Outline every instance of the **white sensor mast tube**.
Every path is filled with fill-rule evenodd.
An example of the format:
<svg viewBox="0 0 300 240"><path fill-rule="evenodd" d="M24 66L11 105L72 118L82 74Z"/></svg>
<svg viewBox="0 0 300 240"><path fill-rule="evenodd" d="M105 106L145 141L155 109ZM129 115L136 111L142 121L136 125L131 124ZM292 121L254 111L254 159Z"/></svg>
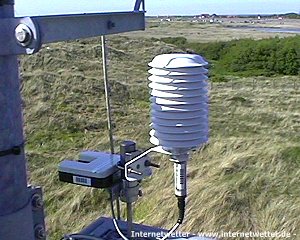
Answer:
<svg viewBox="0 0 300 240"><path fill-rule="evenodd" d="M187 160L183 161L177 162L174 163L174 177L175 191L175 195L178 197L186 197L187 195Z"/></svg>

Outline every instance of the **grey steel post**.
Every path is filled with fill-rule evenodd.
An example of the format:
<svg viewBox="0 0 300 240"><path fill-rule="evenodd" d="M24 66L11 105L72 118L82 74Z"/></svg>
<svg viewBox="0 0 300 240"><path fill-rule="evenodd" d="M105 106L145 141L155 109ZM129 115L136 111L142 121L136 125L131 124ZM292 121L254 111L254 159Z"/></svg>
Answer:
<svg viewBox="0 0 300 240"><path fill-rule="evenodd" d="M126 203L127 211L126 209L127 225L127 236L130 240L131 234L134 229L133 226L133 202L134 202L138 199L138 194L134 194L135 190L133 189L138 188L139 184L138 182L128 182L127 180L123 180L124 185L123 200L121 195L121 200ZM136 143L132 141L125 141L121 143L120 151L121 157L121 165L125 165L126 161L132 160L127 158L127 154L131 153L136 151Z"/></svg>
<svg viewBox="0 0 300 240"><path fill-rule="evenodd" d="M132 203L126 203L127 211L126 209L127 213L127 236L130 240L131 236L133 229L133 207Z"/></svg>
<svg viewBox="0 0 300 240"><path fill-rule="evenodd" d="M30 201L30 197L27 186L26 163L23 145L24 141L23 136L23 127L21 103L20 88L20 82L18 68L18 61L17 56L12 55L0 56L0 153L0 233L0 239L19 240L34 240L34 236L32 215L32 211ZM0 19L5 18L10 18L14 17L14 2L10 0L0 0ZM9 34L9 27L6 32L1 32L0 34ZM3 47L0 43L0 48Z"/></svg>

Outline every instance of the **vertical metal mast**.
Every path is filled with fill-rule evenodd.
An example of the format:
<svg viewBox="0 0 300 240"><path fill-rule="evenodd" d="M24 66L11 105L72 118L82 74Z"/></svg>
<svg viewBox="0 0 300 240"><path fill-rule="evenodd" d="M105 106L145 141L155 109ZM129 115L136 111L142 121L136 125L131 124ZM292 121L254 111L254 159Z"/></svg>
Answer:
<svg viewBox="0 0 300 240"><path fill-rule="evenodd" d="M108 127L109 133L110 145L111 153L114 153L114 149L113 132L112 120L111 113L110 94L110 92L108 84L107 65L107 58L106 43L106 39L104 35L102 37L101 35L102 47L102 52L103 70L104 81L105 93L106 102L107 112Z"/></svg>
<svg viewBox="0 0 300 240"><path fill-rule="evenodd" d="M34 239L31 207L29 197L27 186L26 167L26 162L24 152L23 126L20 89L20 83L18 67L18 60L16 55L8 55L6 56L0 55L0 144L0 170L1 168L0 180L0 236L6 239L15 239L30 240ZM14 17L14 0L0 0L0 19L10 18ZM6 32L2 32L3 35L9 34L9 27ZM0 45L0 48L4 46Z"/></svg>
<svg viewBox="0 0 300 240"><path fill-rule="evenodd" d="M104 13L79 14L46 16L27 17L15 18L14 13L14 0L0 0L0 240L29 240L38 239L42 240L46 239L43 208L42 191L39 187L27 187L27 175L26 162L24 150L24 144L22 110L22 102L20 92L20 82L17 56L23 54L33 54L39 51L43 44L62 41L79 39L133 31L145 29L145 12L137 9L133 11ZM112 153L114 150L112 144L111 146ZM107 86L107 77L105 77L106 81ZM110 137L112 141L112 133Z"/></svg>
<svg viewBox="0 0 300 240"><path fill-rule="evenodd" d="M102 52L103 72L104 81L105 93L106 103L107 113L108 129L109 133L110 147L111 153L115 153L114 144L113 134L112 117L111 110L110 91L108 82L107 63L107 55L106 42L106 38L103 34L103 36L101 36L102 48ZM117 214L117 219L120 219L120 201L119 196L116 196ZM110 200L113 201L113 199Z"/></svg>

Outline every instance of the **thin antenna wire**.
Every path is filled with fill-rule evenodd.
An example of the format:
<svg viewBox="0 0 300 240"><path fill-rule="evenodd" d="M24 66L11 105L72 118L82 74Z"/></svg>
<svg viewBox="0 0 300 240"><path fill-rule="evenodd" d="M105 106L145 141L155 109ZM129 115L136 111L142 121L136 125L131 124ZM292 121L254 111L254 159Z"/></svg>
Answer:
<svg viewBox="0 0 300 240"><path fill-rule="evenodd" d="M107 64L107 57L106 40L105 36L101 36L102 48L103 69L104 83L107 112L108 127L109 133L110 145L111 153L113 154L115 153L114 146L113 132L112 121L111 107L110 100L110 92L108 83ZM117 211L117 219L120 220L120 211L121 213L120 206L120 201L119 196L116 197Z"/></svg>
<svg viewBox="0 0 300 240"><path fill-rule="evenodd" d="M108 129L109 131L110 147L112 155L115 152L114 149L113 130L112 123L111 111L110 98L110 92L108 84L107 65L107 58L106 45L106 41L105 36L101 36L102 46L102 52L103 68L104 84L105 90L105 94L107 111Z"/></svg>

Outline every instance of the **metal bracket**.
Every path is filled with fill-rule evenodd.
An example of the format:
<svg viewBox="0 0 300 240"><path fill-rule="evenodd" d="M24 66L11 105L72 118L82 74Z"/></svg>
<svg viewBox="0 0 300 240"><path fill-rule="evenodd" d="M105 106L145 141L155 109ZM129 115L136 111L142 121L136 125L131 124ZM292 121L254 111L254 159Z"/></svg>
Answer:
<svg viewBox="0 0 300 240"><path fill-rule="evenodd" d="M126 179L130 179L131 182L144 180L143 179L152 175L152 172L150 166L147 166L146 162L150 162L150 161L147 155L143 155L143 157L139 157L140 155L141 153L138 151L137 151L133 153L128 153L129 156L130 154L131 159L138 157L138 160L135 161L130 164L125 163L125 169L124 167L125 175Z"/></svg>
<svg viewBox="0 0 300 240"><path fill-rule="evenodd" d="M28 189L28 201L24 207L16 212L8 215L0 216L0 236L5 236L5 239L27 239L42 240L46 240L46 234L44 218L44 209L43 205L42 192L41 188L37 187L33 187L29 186ZM19 225L20 229L16 229ZM24 232L20 231L23 230Z"/></svg>
<svg viewBox="0 0 300 240"><path fill-rule="evenodd" d="M136 181L138 177L139 178L143 178L145 177L144 174L140 175L138 173L137 167L138 163L136 163L140 160L142 160L142 163L145 167L146 161L149 159L145 158L148 154L152 152L160 153L169 155L173 155L171 153L164 150L161 146L157 146L150 149L135 157L131 160L125 163L125 179L130 182ZM159 167L158 165L154 164L151 165L154 167ZM143 160L144 157L145 159Z"/></svg>
<svg viewBox="0 0 300 240"><path fill-rule="evenodd" d="M43 44L57 42L93 37L104 35L114 34L145 29L145 13L141 11L133 11L129 12L102 13L88 14L75 14L69 15L43 16L19 18L12 18L0 19L0 31L8 34L0 34L0 56L10 55L31 54L38 52Z"/></svg>
<svg viewBox="0 0 300 240"><path fill-rule="evenodd" d="M30 191L31 201L32 211L32 215L34 230L35 239L38 240L46 240L46 233L45 222L44 217L45 219L44 209L43 196L42 189L39 187L28 187L29 191Z"/></svg>

